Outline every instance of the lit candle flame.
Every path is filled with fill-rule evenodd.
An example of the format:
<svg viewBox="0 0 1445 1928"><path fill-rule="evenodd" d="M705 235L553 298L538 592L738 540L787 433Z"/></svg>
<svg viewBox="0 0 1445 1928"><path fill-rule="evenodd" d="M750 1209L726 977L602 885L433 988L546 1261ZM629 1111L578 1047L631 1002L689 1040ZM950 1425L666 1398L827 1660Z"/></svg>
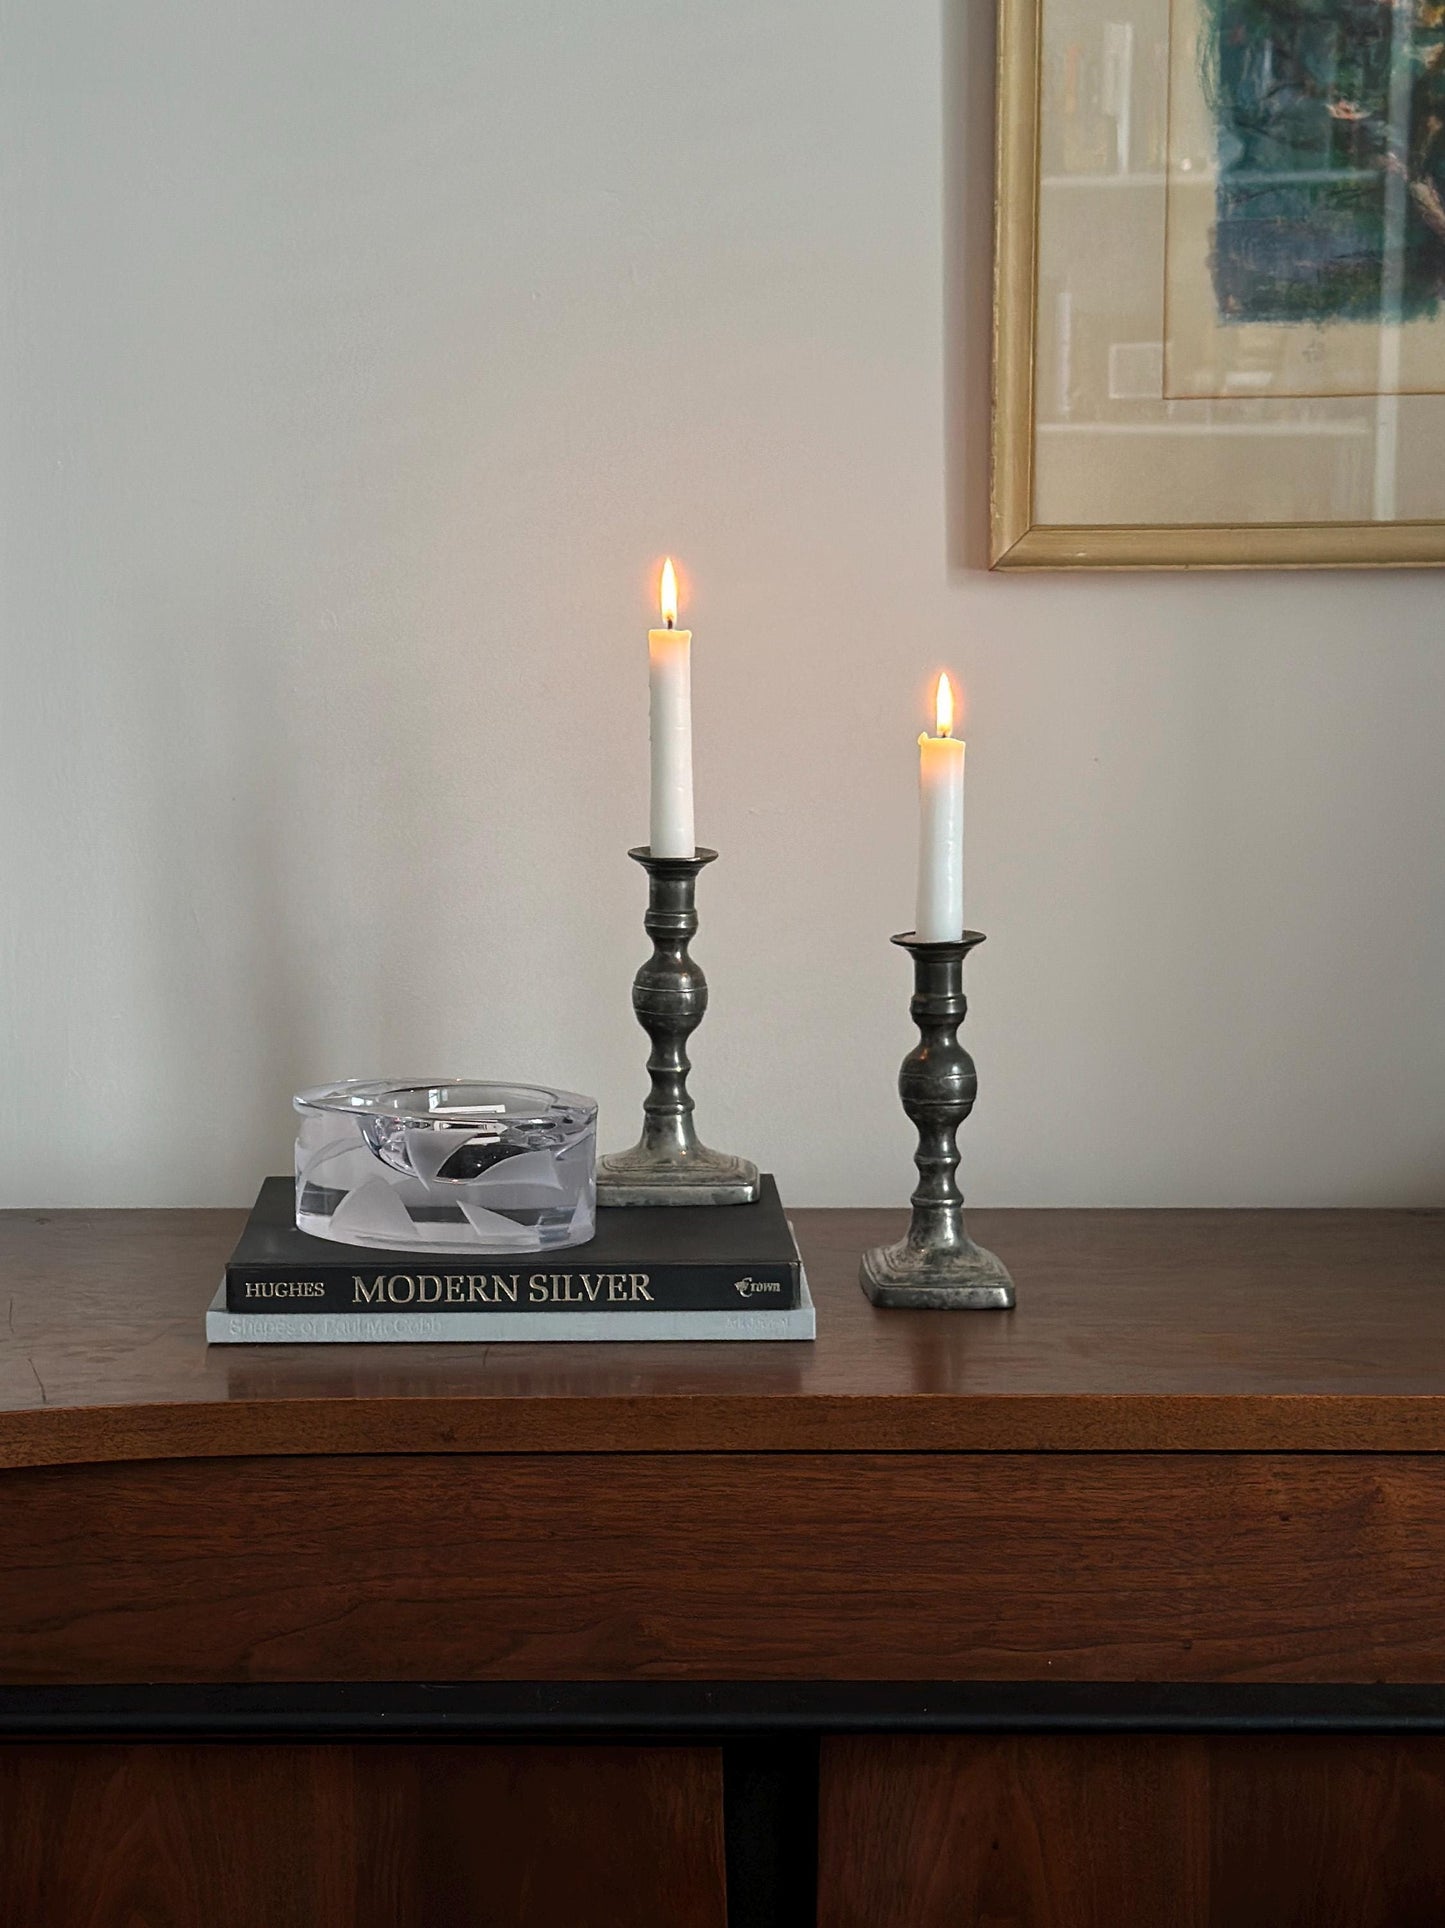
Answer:
<svg viewBox="0 0 1445 1928"><path fill-rule="evenodd" d="M678 595L676 575L672 560L669 556L664 562L661 574L660 593L661 614L666 628L675 628L678 612Z"/></svg>
<svg viewBox="0 0 1445 1928"><path fill-rule="evenodd" d="M951 737L954 724L954 696L949 676L945 672L940 674L937 686L935 707L936 719L936 734L941 738Z"/></svg>

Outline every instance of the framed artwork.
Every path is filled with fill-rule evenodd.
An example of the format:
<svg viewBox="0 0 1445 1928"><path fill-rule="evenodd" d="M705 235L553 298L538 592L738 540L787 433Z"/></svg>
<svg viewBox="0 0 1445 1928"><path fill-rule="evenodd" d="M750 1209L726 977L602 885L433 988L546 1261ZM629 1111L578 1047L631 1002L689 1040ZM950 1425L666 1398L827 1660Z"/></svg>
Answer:
<svg viewBox="0 0 1445 1928"><path fill-rule="evenodd" d="M991 564L997 568L1421 565L1445 563L1445 0L999 0Z"/></svg>

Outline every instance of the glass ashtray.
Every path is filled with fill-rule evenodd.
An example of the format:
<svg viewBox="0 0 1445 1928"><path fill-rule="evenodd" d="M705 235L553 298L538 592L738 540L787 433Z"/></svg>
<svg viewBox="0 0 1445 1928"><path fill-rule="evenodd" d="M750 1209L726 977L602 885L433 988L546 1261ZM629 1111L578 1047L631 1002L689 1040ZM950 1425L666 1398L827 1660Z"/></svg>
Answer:
<svg viewBox="0 0 1445 1928"><path fill-rule="evenodd" d="M577 1094L524 1085L441 1080L355 1081L300 1092L292 1103L301 1120L296 1141L296 1224L301 1231L341 1243L394 1249L417 1248L511 1254L574 1246L590 1240L595 1228L596 1101Z"/></svg>

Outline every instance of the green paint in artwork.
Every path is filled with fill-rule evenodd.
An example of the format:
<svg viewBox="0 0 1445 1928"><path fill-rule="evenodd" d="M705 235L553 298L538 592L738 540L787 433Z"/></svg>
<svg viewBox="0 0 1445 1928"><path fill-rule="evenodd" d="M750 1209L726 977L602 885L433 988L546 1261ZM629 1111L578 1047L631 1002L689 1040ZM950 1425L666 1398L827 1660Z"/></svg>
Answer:
<svg viewBox="0 0 1445 1928"><path fill-rule="evenodd" d="M1215 122L1219 159L1213 275L1219 314L1224 321L1313 322L1433 315L1445 293L1445 4L1422 0L1199 0L1207 15L1205 83Z"/></svg>

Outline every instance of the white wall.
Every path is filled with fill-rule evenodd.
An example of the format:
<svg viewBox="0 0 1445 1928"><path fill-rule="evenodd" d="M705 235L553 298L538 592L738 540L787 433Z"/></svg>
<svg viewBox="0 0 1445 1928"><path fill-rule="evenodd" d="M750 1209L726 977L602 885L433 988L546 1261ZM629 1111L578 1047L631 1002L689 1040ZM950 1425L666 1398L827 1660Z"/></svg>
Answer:
<svg viewBox="0 0 1445 1928"><path fill-rule="evenodd" d="M707 1136L775 1167L793 1203L903 1201L912 1140L893 1093L908 1029L906 961L886 939L911 921L914 741L929 672L953 665L969 696L969 918L992 935L970 969L982 1099L964 1138L970 1196L1006 1203L1440 1203L1445 1193L1442 579L1419 575L1017 580L983 574L991 40L986 1L764 0L248 0L34 0L5 10L0 65L0 665L4 1203L239 1203L289 1158L292 1088L335 1075L449 1070L558 1080L600 1095L609 1145L634 1136L645 1046L627 1005L641 937L642 880L623 853L645 834L648 571L671 548L692 578L700 834L724 853L705 881L700 955L714 986L695 1074Z"/></svg>

